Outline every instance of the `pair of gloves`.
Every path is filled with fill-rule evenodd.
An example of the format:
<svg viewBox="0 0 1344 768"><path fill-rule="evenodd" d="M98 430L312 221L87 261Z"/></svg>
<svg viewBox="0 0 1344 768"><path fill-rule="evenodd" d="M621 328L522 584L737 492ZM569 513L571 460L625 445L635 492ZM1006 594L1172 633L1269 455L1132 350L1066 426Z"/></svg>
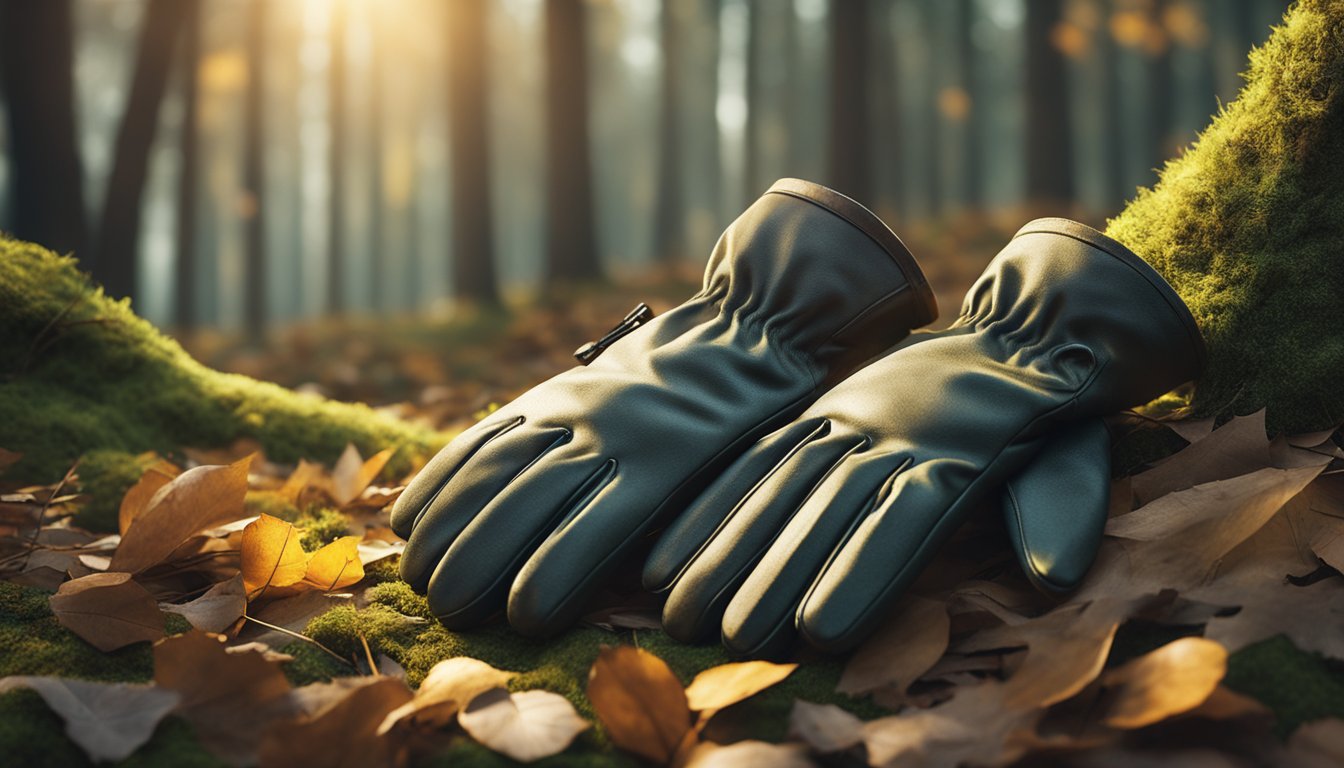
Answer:
<svg viewBox="0 0 1344 768"><path fill-rule="evenodd" d="M1169 285L1133 252L1089 227L1064 219L1037 219L1021 229L970 289L958 319L947 331L910 333L936 318L936 303L914 258L882 221L858 203L813 182L780 180L725 231L711 255L701 292L657 319L641 306L604 338L578 351L582 365L544 382L455 438L413 481L393 507L392 528L408 540L400 571L448 627L468 628L506 609L509 623L525 634L548 635L575 622L602 581L650 535L663 528L644 566L644 587L666 595L662 621L668 634L690 643L717 634L731 651L751 656L780 654L800 639L829 652L850 649L875 627L940 546L978 504L998 496L1017 557L1032 582L1053 593L1076 587L1096 553L1106 516L1110 442L1100 417L1147 401L1200 374L1205 351L1193 317Z"/></svg>

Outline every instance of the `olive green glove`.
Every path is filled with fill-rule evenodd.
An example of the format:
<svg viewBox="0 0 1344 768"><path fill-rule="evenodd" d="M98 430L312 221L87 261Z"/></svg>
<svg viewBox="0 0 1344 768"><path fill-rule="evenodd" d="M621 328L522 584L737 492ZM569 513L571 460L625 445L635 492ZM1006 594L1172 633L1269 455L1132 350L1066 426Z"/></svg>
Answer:
<svg viewBox="0 0 1344 768"><path fill-rule="evenodd" d="M937 315L933 297L914 259L887 226L859 204L817 184L783 179L726 230L711 255L701 293L659 318L636 312L608 339L579 351L582 359L593 361L544 382L455 438L414 480L393 507L392 528L408 541L401 563L402 576L416 589L427 592L430 608L451 628L473 625L506 608L512 626L531 635L559 631L577 618L594 590L646 532L679 510L745 448L798 414L830 386Z"/></svg>
<svg viewBox="0 0 1344 768"><path fill-rule="evenodd" d="M662 618L669 634L690 642L717 630L730 650L749 655L779 653L798 635L825 651L845 651L863 639L972 508L1010 483L1005 506L1019 555L1033 580L1049 590L1075 585L1091 560L1105 515L1106 454L1098 417L1148 400L1197 375L1203 366L1203 344L1190 312L1160 276L1128 249L1086 226L1068 220L1042 219L1026 225L992 262L967 296L959 319L946 331L916 334L821 397L793 423L766 437L748 451L669 527L645 564L645 587L669 593ZM1051 469L1082 464L1083 491L1061 486ZM1080 493L1089 502L1082 511L1067 501Z"/></svg>

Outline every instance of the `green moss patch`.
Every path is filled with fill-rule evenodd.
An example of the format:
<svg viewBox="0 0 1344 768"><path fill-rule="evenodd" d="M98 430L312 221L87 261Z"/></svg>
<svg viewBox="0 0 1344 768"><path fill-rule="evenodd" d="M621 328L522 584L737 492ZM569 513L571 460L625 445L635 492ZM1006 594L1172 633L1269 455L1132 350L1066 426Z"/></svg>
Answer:
<svg viewBox="0 0 1344 768"><path fill-rule="evenodd" d="M272 461L291 462L304 458L332 463L348 441L367 454L395 445L399 451L388 472L406 472L412 459L429 456L447 437L379 413L364 405L333 402L241 376L213 371L194 360L179 345L133 313L128 301L112 301L77 271L74 261L32 244L0 238L0 423L5 424L5 448L22 452L26 458L10 474L38 480L57 480L76 459L98 449L135 454L151 450L165 454L185 446L208 448L225 446L242 437L258 440Z"/></svg>
<svg viewBox="0 0 1344 768"><path fill-rule="evenodd" d="M1267 406L1270 430L1305 431L1335 426L1344 420L1344 325L1339 320L1344 301L1344 3L1339 0L1298 0L1264 46L1252 52L1247 82L1236 101L1225 107L1187 152L1164 166L1158 184L1141 192L1109 225L1106 232L1136 251L1170 282L1192 310L1209 348L1209 366L1192 400L1199 414L1245 414Z"/></svg>

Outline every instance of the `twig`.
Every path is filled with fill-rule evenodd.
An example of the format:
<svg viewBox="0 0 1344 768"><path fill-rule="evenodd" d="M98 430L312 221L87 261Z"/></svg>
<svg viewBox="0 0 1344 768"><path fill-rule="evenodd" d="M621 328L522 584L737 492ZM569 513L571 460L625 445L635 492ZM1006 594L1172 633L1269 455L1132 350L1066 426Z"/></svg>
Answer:
<svg viewBox="0 0 1344 768"><path fill-rule="evenodd" d="M65 486L74 475L80 463L80 459L76 459L53 491L44 502L37 516L34 529L29 541L29 548L24 554L24 558L19 568L20 572L25 569L30 559L32 553L37 547L37 539L40 534L42 523L49 508L52 499L58 497Z"/></svg>
<svg viewBox="0 0 1344 768"><path fill-rule="evenodd" d="M365 635L361 630L358 634L360 640L370 667L371 676L378 677L380 674Z"/></svg>
<svg viewBox="0 0 1344 768"><path fill-rule="evenodd" d="M267 628L313 644L323 651L343 664L354 668L353 664L319 642L302 634L280 626L274 625L251 616L244 614L243 618Z"/></svg>

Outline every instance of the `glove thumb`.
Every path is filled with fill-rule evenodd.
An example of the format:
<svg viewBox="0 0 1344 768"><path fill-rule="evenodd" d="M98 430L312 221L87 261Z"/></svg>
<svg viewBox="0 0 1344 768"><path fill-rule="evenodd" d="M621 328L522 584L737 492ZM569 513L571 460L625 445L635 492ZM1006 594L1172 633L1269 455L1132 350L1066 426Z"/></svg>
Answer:
<svg viewBox="0 0 1344 768"><path fill-rule="evenodd" d="M1074 589L1082 580L1097 554L1108 514L1110 478L1110 436L1102 420L1089 420L1071 426L1048 440L1039 454L1004 486L1001 501L1005 522L1015 554L1024 572L1037 588L1048 593L1057 594Z"/></svg>

